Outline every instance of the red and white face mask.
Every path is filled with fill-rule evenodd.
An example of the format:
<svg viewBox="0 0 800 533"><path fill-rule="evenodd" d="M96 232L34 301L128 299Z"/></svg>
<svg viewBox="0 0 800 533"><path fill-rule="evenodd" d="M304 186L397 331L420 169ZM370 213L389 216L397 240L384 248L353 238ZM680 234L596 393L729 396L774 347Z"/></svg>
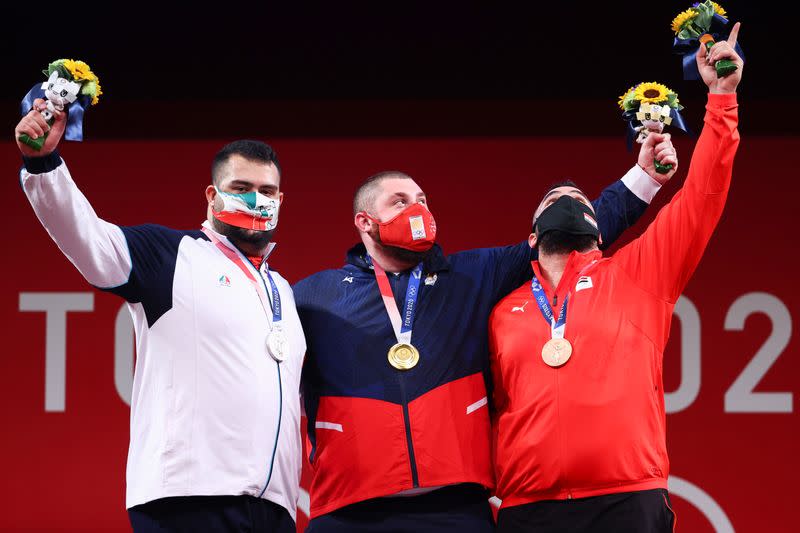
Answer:
<svg viewBox="0 0 800 533"><path fill-rule="evenodd" d="M380 222L369 215L365 213L368 218L378 225L380 241L383 244L417 252L424 252L430 249L435 242L436 234L436 224L433 216L428 209L418 202L408 207L386 222Z"/></svg>
<svg viewBox="0 0 800 533"><path fill-rule="evenodd" d="M245 229L264 231L274 230L277 225L280 203L280 199L268 197L258 192L252 192L237 194L220 191L216 186L217 196L222 202L222 207L218 212L212 205L212 214L217 220L230 225Z"/></svg>

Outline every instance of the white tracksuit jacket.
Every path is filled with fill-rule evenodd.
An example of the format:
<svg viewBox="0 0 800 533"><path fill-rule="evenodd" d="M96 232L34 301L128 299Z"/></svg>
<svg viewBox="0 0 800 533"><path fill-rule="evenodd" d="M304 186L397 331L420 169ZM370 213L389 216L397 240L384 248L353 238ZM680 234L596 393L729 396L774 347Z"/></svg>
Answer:
<svg viewBox="0 0 800 533"><path fill-rule="evenodd" d="M154 225L120 227L100 219L82 193L78 190L58 153L27 160L20 177L23 188L44 228L88 282L126 299L135 327L137 354L131 406L131 436L127 466L127 508L163 497L198 495L250 495L264 498L285 507L295 519L301 469L300 409L299 390L301 370L306 345L290 285L279 275L272 272L282 300L282 324L291 348L284 362L278 363L268 355L265 342L272 323L249 279L200 231L181 231ZM250 269L271 297L265 262L260 271ZM218 235L224 244L235 250L223 235ZM248 267L253 266L238 252Z"/></svg>

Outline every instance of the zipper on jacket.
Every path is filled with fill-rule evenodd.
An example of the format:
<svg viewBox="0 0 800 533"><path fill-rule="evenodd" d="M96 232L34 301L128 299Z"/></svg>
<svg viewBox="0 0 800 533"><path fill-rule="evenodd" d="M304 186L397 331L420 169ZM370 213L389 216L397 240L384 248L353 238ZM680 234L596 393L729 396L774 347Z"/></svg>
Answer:
<svg viewBox="0 0 800 533"><path fill-rule="evenodd" d="M552 305L554 314L556 312L557 302L557 294L554 294L553 301L553 305Z"/></svg>
<svg viewBox="0 0 800 533"><path fill-rule="evenodd" d="M405 382L403 375L399 372L398 377L400 388L404 422L410 463L412 476L413 485L414 489L419 487L418 473L416 463L411 431L407 397L406 395Z"/></svg>
<svg viewBox="0 0 800 533"><path fill-rule="evenodd" d="M270 483L273 472L275 459L279 440L282 417L282 380L280 363L275 361L278 377L279 386L278 390L279 396L279 413L275 439L267 477L264 487L258 497L261 498L265 492ZM258 272L265 290L269 295L269 291L266 286L263 276L259 270Z"/></svg>
<svg viewBox="0 0 800 533"><path fill-rule="evenodd" d="M563 433L561 410L561 407L559 369L554 369L555 371L553 376L555 384L556 404L556 410L558 433L559 466L558 467L560 473L559 478L560 478L559 485L563 482L565 477L564 460ZM567 500L571 500L573 498L571 489L564 487L560 488L567 490Z"/></svg>
<svg viewBox="0 0 800 533"><path fill-rule="evenodd" d="M275 441L270 462L269 470L266 482L264 488L261 492L258 497L261 498L269 485L273 471L276 454L280 433L282 414L282 384L280 368L280 364L276 361L276 366L278 374L279 388L279 414Z"/></svg>

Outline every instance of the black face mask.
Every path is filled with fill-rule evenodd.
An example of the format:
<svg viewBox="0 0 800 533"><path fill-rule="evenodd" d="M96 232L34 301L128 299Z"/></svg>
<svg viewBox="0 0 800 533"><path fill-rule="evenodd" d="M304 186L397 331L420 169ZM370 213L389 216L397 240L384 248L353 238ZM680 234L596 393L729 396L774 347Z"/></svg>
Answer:
<svg viewBox="0 0 800 533"><path fill-rule="evenodd" d="M589 236L597 240L600 235L595 216L589 206L566 194L560 197L540 214L533 227L534 232L538 231L537 236L540 241L548 232L555 230L574 236Z"/></svg>

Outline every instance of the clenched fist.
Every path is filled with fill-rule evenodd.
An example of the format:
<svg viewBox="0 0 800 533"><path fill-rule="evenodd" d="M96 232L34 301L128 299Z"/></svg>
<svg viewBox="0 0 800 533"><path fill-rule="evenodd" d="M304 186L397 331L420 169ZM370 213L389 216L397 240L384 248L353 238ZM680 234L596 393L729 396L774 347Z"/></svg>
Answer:
<svg viewBox="0 0 800 533"><path fill-rule="evenodd" d="M32 110L20 120L15 129L14 137L20 151L24 156L31 157L39 157L47 155L54 151L61 139L64 133L66 125L66 113L57 111L53 112L54 120L52 126L48 125L40 112L46 108L46 102L42 99L36 99ZM32 140L42 136L49 131L49 133L41 150L36 150L25 144L19 140L19 136L26 133Z"/></svg>
<svg viewBox="0 0 800 533"><path fill-rule="evenodd" d="M660 133L650 132L645 139L640 149L638 160L639 166L644 170L655 180L663 185L674 175L678 168L678 163L677 154L671 140L671 135L667 133L664 134ZM658 173L653 162L657 160L662 165L672 164L672 169L665 174Z"/></svg>

